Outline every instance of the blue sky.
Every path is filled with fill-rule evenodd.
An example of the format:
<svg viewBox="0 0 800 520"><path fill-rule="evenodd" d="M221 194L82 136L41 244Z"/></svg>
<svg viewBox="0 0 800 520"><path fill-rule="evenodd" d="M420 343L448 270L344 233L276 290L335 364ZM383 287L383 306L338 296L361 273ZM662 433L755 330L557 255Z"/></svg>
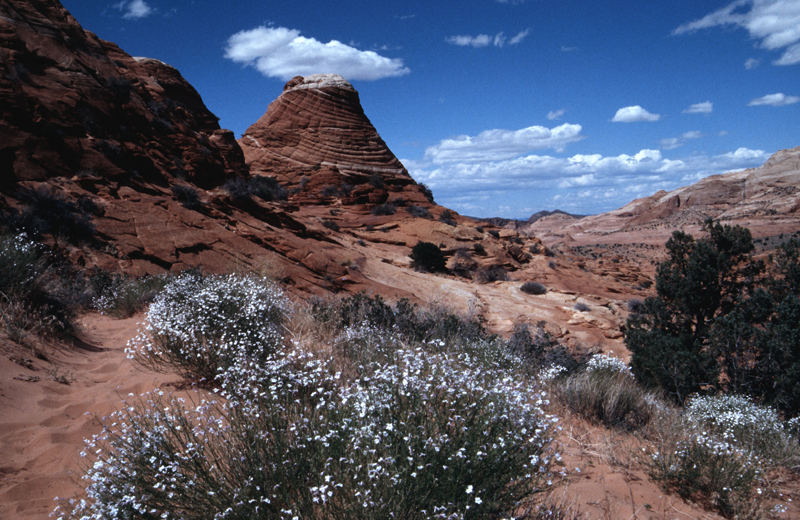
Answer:
<svg viewBox="0 0 800 520"><path fill-rule="evenodd" d="M800 145L800 0L683 1L488 0L436 1L292 1L126 0L119 2L62 0L82 26L119 45L131 55L157 58L178 68L195 87L223 126L240 135L263 114L291 75L335 71L350 80L359 91L366 114L415 179L431 187L438 202L467 215L525 218L537 210L558 208L577 213L596 213L616 208L635 198L684 185L710 174L760 165L775 151Z"/></svg>

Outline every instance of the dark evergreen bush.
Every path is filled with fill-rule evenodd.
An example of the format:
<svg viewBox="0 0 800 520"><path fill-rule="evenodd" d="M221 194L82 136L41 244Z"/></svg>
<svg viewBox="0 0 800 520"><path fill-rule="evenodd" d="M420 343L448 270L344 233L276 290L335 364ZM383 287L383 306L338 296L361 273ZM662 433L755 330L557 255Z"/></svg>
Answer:
<svg viewBox="0 0 800 520"><path fill-rule="evenodd" d="M537 295L541 295L546 293L547 291L546 287L543 284L536 282L529 281L522 284L520 290L528 294Z"/></svg>
<svg viewBox="0 0 800 520"><path fill-rule="evenodd" d="M429 242L419 241L412 249L410 256L412 260L412 266L416 269L431 272L439 272L446 271L446 261L442 250L434 244Z"/></svg>
<svg viewBox="0 0 800 520"><path fill-rule="evenodd" d="M789 414L796 414L800 409L800 290L798 284L798 243L790 242L781 247L766 278L766 265L752 256L753 244L749 230L738 226L724 226L707 221L705 227L708 236L697 240L683 232L675 232L667 244L668 259L658 266L656 280L657 296L646 299L629 318L625 330L625 342L632 354L631 367L638 380L647 386L660 387L677 402L683 402L690 394L702 391L722 391L748 394Z"/></svg>

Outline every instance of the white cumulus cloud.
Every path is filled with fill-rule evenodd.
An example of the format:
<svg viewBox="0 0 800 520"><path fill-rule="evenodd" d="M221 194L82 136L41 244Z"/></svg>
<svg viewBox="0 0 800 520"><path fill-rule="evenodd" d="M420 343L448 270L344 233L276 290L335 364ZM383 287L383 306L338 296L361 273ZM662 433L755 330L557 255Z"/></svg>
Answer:
<svg viewBox="0 0 800 520"><path fill-rule="evenodd" d="M478 48L492 46L501 48L507 43L510 45L516 45L522 42L529 34L529 28L521 31L509 39L506 36L504 32L500 32L494 35L485 34L471 35L455 35L446 37L445 42L458 46Z"/></svg>
<svg viewBox="0 0 800 520"><path fill-rule="evenodd" d="M775 93L771 94L768 94L752 100L748 104L748 106L782 106L794 104L800 101L800 97L796 96L786 95L783 93Z"/></svg>
<svg viewBox="0 0 800 520"><path fill-rule="evenodd" d="M153 10L144 0L124 0L114 5L114 7L123 12L123 18L130 19L140 19L152 14Z"/></svg>
<svg viewBox="0 0 800 520"><path fill-rule="evenodd" d="M532 126L516 130L494 129L482 131L476 136L463 135L441 141L436 145L427 148L425 152L425 158L435 164L454 163L469 163L504 160L512 158L523 153L538 149L552 149L561 150L568 144L584 138L580 135L582 129L581 125L566 123L553 128L548 128L541 126Z"/></svg>
<svg viewBox="0 0 800 520"><path fill-rule="evenodd" d="M705 102L696 103L691 105L682 111L683 113L692 114L710 114L713 110L713 103L710 101L703 101Z"/></svg>
<svg viewBox="0 0 800 520"><path fill-rule="evenodd" d="M225 57L235 62L254 67L266 76L282 79L288 79L296 75L308 75L318 73L337 73L351 80L374 80L405 75L411 70L404 66L402 60L385 57L373 51L363 51L336 40L324 43L312 38L302 36L298 30L281 27L269 27L261 26L254 29L237 32L229 38L225 50Z"/></svg>
<svg viewBox="0 0 800 520"><path fill-rule="evenodd" d="M782 55L772 63L779 65L791 65L800 63L800 2L796 0L738 0L701 18L681 25L674 30L673 34L681 34L718 26L736 26L746 29L752 38L759 40L762 48L770 50L782 50Z"/></svg>
<svg viewBox="0 0 800 520"><path fill-rule="evenodd" d="M626 123L637 122L651 122L660 120L660 115L651 113L638 104L633 106L628 106L618 109L612 120L614 122L622 122Z"/></svg>

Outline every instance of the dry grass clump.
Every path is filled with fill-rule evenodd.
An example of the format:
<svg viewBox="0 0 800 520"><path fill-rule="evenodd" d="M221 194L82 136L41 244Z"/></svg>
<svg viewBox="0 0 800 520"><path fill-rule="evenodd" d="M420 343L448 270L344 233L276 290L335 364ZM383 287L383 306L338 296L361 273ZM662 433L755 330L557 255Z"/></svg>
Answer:
<svg viewBox="0 0 800 520"><path fill-rule="evenodd" d="M554 392L558 399L573 412L590 421L615 429L634 431L645 427L656 412L657 398L651 393L643 389L633 378L628 367L618 359L603 355L594 355L583 369L567 377L558 378L554 383Z"/></svg>
<svg viewBox="0 0 800 520"><path fill-rule="evenodd" d="M49 250L33 240L24 232L0 235L0 318L10 338L17 342L22 342L28 333L43 336L65 336L71 333L75 302L74 292L67 277L63 277L55 258Z"/></svg>
<svg viewBox="0 0 800 520"><path fill-rule="evenodd" d="M93 307L102 313L119 318L126 318L142 310L149 305L170 280L169 276L165 275L145 276L134 278L121 275L114 275L103 273L105 279L101 281L99 289L100 294L92 300Z"/></svg>

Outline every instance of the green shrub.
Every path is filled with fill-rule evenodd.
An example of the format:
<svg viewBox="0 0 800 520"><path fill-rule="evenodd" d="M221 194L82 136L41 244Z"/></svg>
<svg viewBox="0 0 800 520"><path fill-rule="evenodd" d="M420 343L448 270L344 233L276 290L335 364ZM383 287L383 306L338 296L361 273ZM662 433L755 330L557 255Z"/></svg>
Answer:
<svg viewBox="0 0 800 520"><path fill-rule="evenodd" d="M416 269L423 271L434 272L441 272L446 271L446 259L441 249L433 243L420 241L412 249L410 256L412 260L412 266Z"/></svg>
<svg viewBox="0 0 800 520"><path fill-rule="evenodd" d="M799 244L791 242L782 246L767 276L764 263L752 257L753 245L749 230L739 227L723 226L707 221L705 227L708 237L697 240L681 232L675 232L667 243L668 259L658 266L656 282L657 296L649 298L630 315L625 328L625 342L632 354L631 365L638 379L647 386L660 387L677 402L683 402L688 396L701 390L746 393L791 415L796 415L800 409L800 351L796 347L800 339L800 288L796 279L800 266L797 253Z"/></svg>

